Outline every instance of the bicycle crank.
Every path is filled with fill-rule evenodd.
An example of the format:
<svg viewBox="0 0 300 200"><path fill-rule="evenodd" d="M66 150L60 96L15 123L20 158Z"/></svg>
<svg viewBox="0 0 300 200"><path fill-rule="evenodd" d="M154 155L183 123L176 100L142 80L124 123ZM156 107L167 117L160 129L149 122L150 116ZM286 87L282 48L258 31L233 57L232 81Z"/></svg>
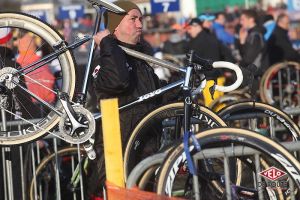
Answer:
<svg viewBox="0 0 300 200"><path fill-rule="evenodd" d="M89 140L94 133L95 131L95 122L92 113L86 109L81 106L74 106L73 109L74 113L72 113L72 119L70 119L69 115L67 115L66 111L62 116L59 125L60 135L62 135L65 141L66 141L73 144L80 144L85 142Z"/></svg>

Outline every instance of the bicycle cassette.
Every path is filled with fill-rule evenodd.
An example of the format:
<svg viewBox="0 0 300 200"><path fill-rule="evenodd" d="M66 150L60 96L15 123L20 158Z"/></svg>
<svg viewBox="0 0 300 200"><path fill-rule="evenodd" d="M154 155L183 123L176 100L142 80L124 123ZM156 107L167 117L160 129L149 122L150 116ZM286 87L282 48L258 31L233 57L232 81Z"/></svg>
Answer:
<svg viewBox="0 0 300 200"><path fill-rule="evenodd" d="M14 68L10 67L5 67L0 70L0 82L4 82L5 86L9 89L12 89L16 87L16 84L14 83L19 83L19 78L13 75L18 72L18 70Z"/></svg>
<svg viewBox="0 0 300 200"><path fill-rule="evenodd" d="M95 130L95 121L91 112L81 106L74 106L73 108L75 112L75 114L74 118L76 119L78 123L82 125L77 128L74 129L73 125L71 121L66 113L63 114L59 123L59 128L60 132L59 135L66 141L73 144L80 144L85 142L94 134Z"/></svg>

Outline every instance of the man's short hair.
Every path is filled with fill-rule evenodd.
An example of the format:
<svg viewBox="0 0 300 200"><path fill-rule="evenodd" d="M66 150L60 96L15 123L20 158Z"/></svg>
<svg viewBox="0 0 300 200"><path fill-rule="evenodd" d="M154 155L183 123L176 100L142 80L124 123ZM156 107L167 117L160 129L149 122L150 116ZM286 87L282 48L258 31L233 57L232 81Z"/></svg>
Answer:
<svg viewBox="0 0 300 200"><path fill-rule="evenodd" d="M194 25L202 25L202 21L198 18L192 18L188 23L189 26Z"/></svg>
<svg viewBox="0 0 300 200"><path fill-rule="evenodd" d="M215 14L215 18L218 19L220 15L223 15L226 19L226 15L225 12L218 12Z"/></svg>
<svg viewBox="0 0 300 200"><path fill-rule="evenodd" d="M242 15L244 15L249 18L253 18L256 24L258 21L258 15L256 11L251 9L246 9L248 10L243 10L242 13Z"/></svg>
<svg viewBox="0 0 300 200"><path fill-rule="evenodd" d="M283 19L284 18L289 16L285 13L282 13L278 15L276 22L277 23Z"/></svg>

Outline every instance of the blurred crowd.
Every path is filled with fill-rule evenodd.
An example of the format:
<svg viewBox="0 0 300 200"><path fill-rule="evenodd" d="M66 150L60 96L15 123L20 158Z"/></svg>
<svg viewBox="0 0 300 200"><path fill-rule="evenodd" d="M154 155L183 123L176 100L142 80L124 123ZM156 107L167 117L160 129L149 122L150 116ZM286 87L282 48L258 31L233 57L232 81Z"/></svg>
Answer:
<svg viewBox="0 0 300 200"><path fill-rule="evenodd" d="M244 67L252 63L258 65L261 73L269 66L277 62L287 60L300 61L298 51L300 42L300 22L289 20L289 14L284 6L276 7L268 7L267 10L263 10L258 6L248 9L251 11L244 13L243 8L233 7L228 7L221 12L212 13L212 12L203 13L195 18L178 18L178 16L168 13L163 13L155 15L144 14L144 32L143 39L150 44L153 50L153 54L160 59L167 55L168 57L172 56L172 60L181 61L185 54L190 50L195 50L201 57L216 60L224 60L237 63ZM91 14L86 14L81 18L74 20L56 20L53 24L64 36L67 42L72 42L78 34L91 34L93 29L93 21L94 16ZM87 46L82 46L76 51L87 52ZM168 80L168 73L166 72L159 78ZM252 35L255 41L248 42ZM278 37L286 40L278 42ZM248 21L250 17L254 22ZM198 28L202 29L199 32ZM255 35L254 33L260 33Z"/></svg>

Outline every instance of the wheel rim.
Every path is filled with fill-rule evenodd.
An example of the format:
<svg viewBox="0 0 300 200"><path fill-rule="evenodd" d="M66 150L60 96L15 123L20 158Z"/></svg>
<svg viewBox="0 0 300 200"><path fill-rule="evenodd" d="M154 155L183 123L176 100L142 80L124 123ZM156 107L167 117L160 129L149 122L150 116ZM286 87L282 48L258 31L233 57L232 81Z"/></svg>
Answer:
<svg viewBox="0 0 300 200"><path fill-rule="evenodd" d="M37 19L22 14L8 13L2 13L0 16L0 28L4 29L8 27L11 29L14 39L11 45L15 46L12 53L18 56L15 61L8 66L9 60L3 58L8 55L3 52L1 56L2 62L1 70L8 67L23 69L31 63L37 61L55 51L52 46L63 39L50 27ZM10 104L5 110L7 121L7 130L0 135L0 142L5 145L18 144L30 141L38 138L47 132L56 125L59 119L58 115L21 89L17 86L8 91L8 97ZM71 99L73 95L75 81L74 62L70 52L66 52L51 62L44 65L40 68L28 73L20 74L19 83L40 98L59 110L61 106L59 102L55 91L58 90L68 93ZM18 104L21 112L22 112L21 119L9 112L14 113ZM18 127L12 122L17 120ZM36 125L28 125L29 121ZM7 73L6 70L2 70L2 73ZM8 48L8 42L4 45ZM19 68L16 63L19 62ZM34 68L33 65L29 70Z"/></svg>

